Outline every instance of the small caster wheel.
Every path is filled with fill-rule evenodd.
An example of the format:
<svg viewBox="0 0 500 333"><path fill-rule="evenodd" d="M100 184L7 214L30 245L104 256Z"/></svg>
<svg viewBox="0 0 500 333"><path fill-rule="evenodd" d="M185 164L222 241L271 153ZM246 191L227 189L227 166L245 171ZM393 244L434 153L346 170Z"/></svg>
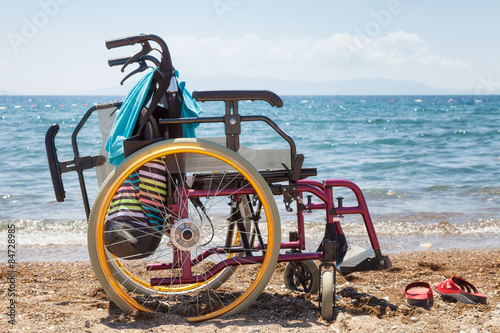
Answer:
<svg viewBox="0 0 500 333"><path fill-rule="evenodd" d="M307 261L288 262L285 268L284 273L284 280L286 288L290 290L299 291L314 294L318 292L319 288L319 272L318 268L315 263L311 260L305 260Z"/></svg>
<svg viewBox="0 0 500 333"><path fill-rule="evenodd" d="M322 286L321 307L321 315L324 320L329 321L333 320L333 311L334 291L333 284L334 286L333 272L327 270L323 272L321 282Z"/></svg>

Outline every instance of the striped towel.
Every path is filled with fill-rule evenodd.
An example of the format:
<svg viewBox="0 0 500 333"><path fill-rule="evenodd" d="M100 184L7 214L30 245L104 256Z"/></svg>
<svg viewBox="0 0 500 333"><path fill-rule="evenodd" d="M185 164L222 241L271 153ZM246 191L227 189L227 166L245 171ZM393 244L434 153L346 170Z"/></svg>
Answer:
<svg viewBox="0 0 500 333"><path fill-rule="evenodd" d="M119 188L116 193L111 202L106 219L110 221L133 222L153 228L158 231L162 231L167 216L165 204L166 196L166 176L164 159L160 158L147 163L128 177Z"/></svg>

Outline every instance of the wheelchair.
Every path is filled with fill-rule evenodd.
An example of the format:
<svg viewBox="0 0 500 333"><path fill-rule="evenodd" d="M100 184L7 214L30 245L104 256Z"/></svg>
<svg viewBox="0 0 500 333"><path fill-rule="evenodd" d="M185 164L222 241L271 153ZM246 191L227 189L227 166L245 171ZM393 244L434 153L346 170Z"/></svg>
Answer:
<svg viewBox="0 0 500 333"><path fill-rule="evenodd" d="M155 70L148 93L151 98L149 106L144 104L134 129L137 140L128 142L126 158L116 166L111 164L104 146L124 102L96 105L88 110L73 131L72 140L74 159L62 162L58 159L55 138L60 126L53 124L47 132L45 140L50 171L57 201L65 201L65 192L61 174L72 171L78 174L84 206L88 220L88 249L93 270L107 295L122 310L172 313L186 317L192 323L240 313L262 293L274 273L277 263L285 263L284 280L286 288L319 295L321 317L332 321L335 304L335 285L337 272L345 275L355 272L388 269L391 265L389 258L382 254L363 193L357 185L347 180L326 180L322 182L308 179L318 174L316 168L303 168L304 156L296 152L295 141L267 116L239 114L240 102L263 101L271 107L282 108L283 100L270 90L253 90L194 91L191 98L201 103L220 102L225 108L218 117L182 117L183 97L175 83L175 72L167 45L159 36L143 34L105 42L108 49L141 43L143 49L135 56L110 60L110 66L140 65L127 78L152 66ZM251 149L240 143L241 125L247 122L261 122L285 141L287 149ZM98 114L104 144L99 153L91 156L80 156L77 135L92 114ZM371 248L349 247L341 225L346 214L362 215ZM325 220L324 235L316 251L306 251L305 214L314 211L323 211ZM213 138L186 138L184 125L219 123L224 127L225 137ZM295 212L297 223L286 240L281 239L280 213L277 202L288 212ZM100 188L91 207L83 171L95 167ZM343 197L335 197L334 193L339 187L353 192L355 200L352 205L345 205ZM146 126L157 129L144 135ZM160 53L158 58L151 55L152 50Z"/></svg>

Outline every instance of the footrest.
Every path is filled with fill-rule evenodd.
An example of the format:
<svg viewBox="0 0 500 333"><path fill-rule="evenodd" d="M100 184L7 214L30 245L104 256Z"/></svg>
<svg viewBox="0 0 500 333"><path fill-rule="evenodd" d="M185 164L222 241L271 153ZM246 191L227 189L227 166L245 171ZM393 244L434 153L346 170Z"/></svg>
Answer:
<svg viewBox="0 0 500 333"><path fill-rule="evenodd" d="M390 260L386 255L382 257L382 262L379 261L376 256L374 250L370 249L364 249L360 247L356 246L351 246L348 250L342 262L336 266L337 270L343 275L347 275L354 272L370 271L375 270L382 270L390 268L392 266Z"/></svg>

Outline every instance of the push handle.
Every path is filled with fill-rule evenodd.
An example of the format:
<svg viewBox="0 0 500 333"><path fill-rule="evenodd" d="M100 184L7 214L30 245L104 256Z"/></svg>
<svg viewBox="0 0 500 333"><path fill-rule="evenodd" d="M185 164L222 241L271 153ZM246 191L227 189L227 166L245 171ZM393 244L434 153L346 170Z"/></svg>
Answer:
<svg viewBox="0 0 500 333"><path fill-rule="evenodd" d="M168 73L168 75L173 75L174 70L169 50L167 45L163 39L156 35L150 34L140 34L140 35L121 38L109 40L105 43L107 48L110 49L123 46L132 45L139 43L143 44L149 41L155 42L160 46L161 50L162 57L159 68L163 72Z"/></svg>
<svg viewBox="0 0 500 333"><path fill-rule="evenodd" d="M111 49L124 46L137 44L147 40L147 36L143 34L139 35L120 38L109 40L105 42L107 49Z"/></svg>
<svg viewBox="0 0 500 333"><path fill-rule="evenodd" d="M108 64L110 67L119 66L123 65L129 61L130 57L125 57L121 58L108 59ZM160 64L159 60L154 57L150 55L146 55L141 57L133 61L135 62L139 62L143 60L147 60L153 62L157 68Z"/></svg>

